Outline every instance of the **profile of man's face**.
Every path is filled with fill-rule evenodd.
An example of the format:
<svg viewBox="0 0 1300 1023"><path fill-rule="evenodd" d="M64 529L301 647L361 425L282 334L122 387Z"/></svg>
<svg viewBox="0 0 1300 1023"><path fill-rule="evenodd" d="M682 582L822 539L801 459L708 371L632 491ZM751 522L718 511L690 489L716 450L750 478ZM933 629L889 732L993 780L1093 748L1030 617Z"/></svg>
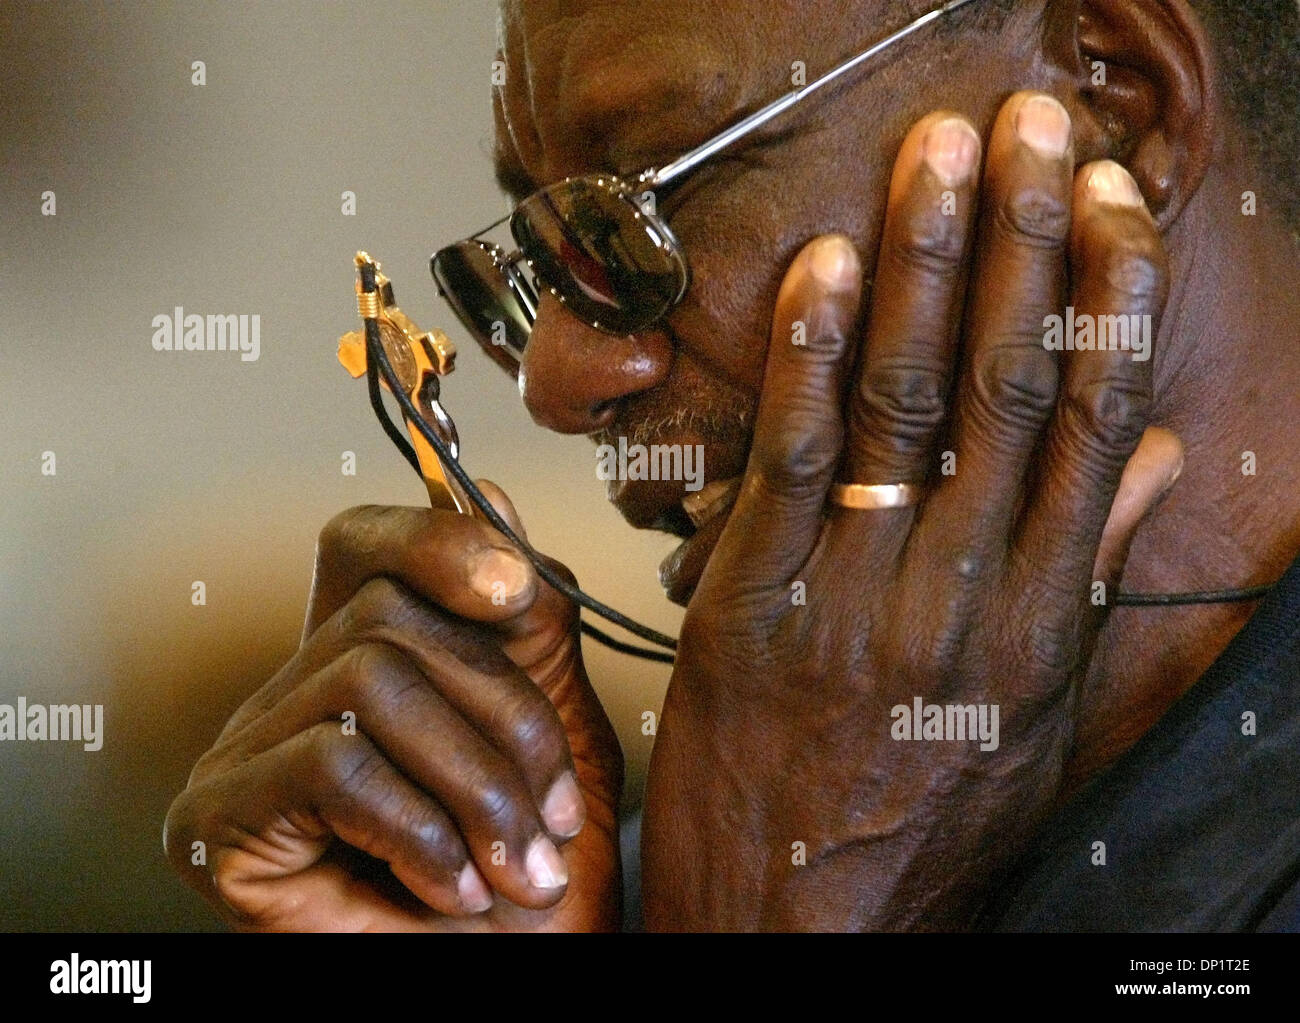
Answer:
<svg viewBox="0 0 1300 1023"><path fill-rule="evenodd" d="M703 445L705 490L695 503L698 529L682 507L683 480L612 480L609 497L631 524L692 537L663 563L661 580L674 600L687 600L727 519L704 508L744 467L770 332L770 319L783 273L798 250L819 233L841 232L857 242L869 285L894 157L911 124L933 109L953 108L979 125L990 125L1001 99L1016 88L1037 85L1035 34L1014 19L1001 34L1006 50L994 56L986 38L932 25L854 73L847 83L808 99L749 139L701 166L657 206L683 245L693 277L689 291L663 326L630 338L613 337L589 327L544 293L519 379L526 406L540 424L564 432L589 434L600 443ZM903 25L931 5L870 0L861 3L668 0L651 4L581 0L502 0L504 84L495 94L498 176L517 198L566 176L607 170L629 177L673 159L749 112L817 76Z"/></svg>

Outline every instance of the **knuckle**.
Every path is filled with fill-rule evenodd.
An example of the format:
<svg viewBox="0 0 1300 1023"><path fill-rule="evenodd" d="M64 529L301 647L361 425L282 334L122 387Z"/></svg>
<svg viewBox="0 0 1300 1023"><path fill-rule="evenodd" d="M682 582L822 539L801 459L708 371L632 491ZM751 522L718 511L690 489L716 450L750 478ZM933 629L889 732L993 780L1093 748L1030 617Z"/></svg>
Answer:
<svg viewBox="0 0 1300 1023"><path fill-rule="evenodd" d="M340 618L341 630L361 632L386 628L400 628L410 620L416 609L415 602L409 593L398 582L383 576L368 580L344 608Z"/></svg>
<svg viewBox="0 0 1300 1023"><path fill-rule="evenodd" d="M219 739L217 744L202 753L191 770L190 781L190 786L217 773L225 763L227 752L225 744Z"/></svg>
<svg viewBox="0 0 1300 1023"><path fill-rule="evenodd" d="M540 691L522 690L503 699L497 706L497 727L518 755L531 760L552 755L559 745L560 726L553 707Z"/></svg>
<svg viewBox="0 0 1300 1023"><path fill-rule="evenodd" d="M575 587L579 584L576 576L568 566L552 557L543 555L542 559L547 565L561 580L570 585Z"/></svg>
<svg viewBox="0 0 1300 1023"><path fill-rule="evenodd" d="M580 620L579 605L566 597L558 590L546 584L541 590L534 608L543 614L566 633L577 626ZM543 555L542 559L547 565L562 581L575 588L579 586L577 578L567 566L553 558Z"/></svg>
<svg viewBox="0 0 1300 1023"><path fill-rule="evenodd" d="M945 629L933 630L918 630L911 631L905 641L908 650L907 663L917 684L932 692L943 692L946 682L960 658L960 637L952 630Z"/></svg>
<svg viewBox="0 0 1300 1023"><path fill-rule="evenodd" d="M415 684L400 653L385 644L367 643L355 647L348 653L346 668L341 674L342 695L356 705L357 709L381 707L395 702Z"/></svg>
<svg viewBox="0 0 1300 1023"><path fill-rule="evenodd" d="M948 556L949 574L955 583L960 584L978 583L989 570L989 557L976 548L952 550Z"/></svg>
<svg viewBox="0 0 1300 1023"><path fill-rule="evenodd" d="M344 703L351 705L353 709L361 710L369 703L377 689L379 680L382 676L377 660L379 655L370 643L352 648L348 653L343 670L334 676L334 682Z"/></svg>
<svg viewBox="0 0 1300 1023"><path fill-rule="evenodd" d="M755 458L760 474L774 489L796 491L823 478L832 472L839 457L841 429L814 418L813 412L787 417L782 429L769 431L755 447Z"/></svg>
<svg viewBox="0 0 1300 1023"><path fill-rule="evenodd" d="M1075 652L1081 640L1076 627L1065 623L1040 620L1028 633L1028 643L1027 660L1030 673L1050 678L1069 673L1075 666L1077 659ZM1060 600L1059 594L1053 594L1053 599Z"/></svg>
<svg viewBox="0 0 1300 1023"><path fill-rule="evenodd" d="M1069 406L1080 425L1081 432L1094 449L1107 456L1126 459L1138 442L1149 418L1150 396L1137 386L1109 381L1094 381L1075 388L1068 395Z"/></svg>
<svg viewBox="0 0 1300 1023"><path fill-rule="evenodd" d="M463 845L457 836L439 814L430 812L428 804L420 797L412 796L403 799L393 812L396 833L416 844L422 853L444 869L452 871L465 861L466 855Z"/></svg>
<svg viewBox="0 0 1300 1023"><path fill-rule="evenodd" d="M858 389L857 413L862 417L860 425L904 441L926 438L943 422L946 412L947 373L936 367L885 359L869 362Z"/></svg>
<svg viewBox="0 0 1300 1023"><path fill-rule="evenodd" d="M1055 361L1041 345L1017 344L976 351L971 358L972 394L979 413L996 427L1009 426L1024 430L1037 430L1050 415L1057 401L1058 373Z"/></svg>
<svg viewBox="0 0 1300 1023"><path fill-rule="evenodd" d="M512 740L516 747L526 753L533 761L549 763L557 759L564 745L561 732L553 711L548 706L545 712L534 713L517 719L512 734Z"/></svg>
<svg viewBox="0 0 1300 1023"><path fill-rule="evenodd" d="M373 537L375 532L374 515L379 507L374 505L358 505L345 510L332 517L321 530L317 543L317 557L319 563L330 564L348 557L365 547L367 537ZM373 538L369 542L373 546Z"/></svg>
<svg viewBox="0 0 1300 1023"><path fill-rule="evenodd" d="M475 803L482 827L495 834L506 835L513 834L523 814L519 812L519 800L512 786L495 778L488 777L483 779L475 789Z"/></svg>
<svg viewBox="0 0 1300 1023"><path fill-rule="evenodd" d="M357 799L378 770L382 768L382 758L375 746L361 735L343 737L338 728L332 723L322 723L311 728L305 734L307 769L324 782L333 799L345 802Z"/></svg>
<svg viewBox="0 0 1300 1023"><path fill-rule="evenodd" d="M938 587L917 594L893 620L890 646L902 655L898 662L909 680L922 692L948 694L951 687L970 675L966 647L971 634L969 623L978 617L976 605L979 594L987 589L985 582L996 569L996 558L965 545L947 546L929 565Z"/></svg>
<svg viewBox="0 0 1300 1023"><path fill-rule="evenodd" d="M1021 240L1053 247L1062 246L1068 239L1071 222L1071 207L1065 199L1040 186L1026 185L1014 188L998 206L996 212L998 222L1006 232Z"/></svg>
<svg viewBox="0 0 1300 1023"><path fill-rule="evenodd" d="M430 859L451 874L458 872L468 860L468 853L459 835L447 822L439 817L421 811L408 811L411 822L407 831Z"/></svg>
<svg viewBox="0 0 1300 1023"><path fill-rule="evenodd" d="M212 887L219 900L242 921L251 922L251 915L244 904L246 899L246 881L242 872L237 870L233 859L225 856L215 857L210 870Z"/></svg>
<svg viewBox="0 0 1300 1023"><path fill-rule="evenodd" d="M164 820L163 831L163 843L166 856L173 865L188 868L190 853L190 837L194 830L193 790L187 789L176 797L170 806Z"/></svg>
<svg viewBox="0 0 1300 1023"><path fill-rule="evenodd" d="M1164 294L1167 284L1167 267L1165 255L1160 240L1149 231L1131 232L1112 240L1097 257L1096 265L1101 279L1108 291L1123 298L1148 303L1157 300Z"/></svg>
<svg viewBox="0 0 1300 1023"><path fill-rule="evenodd" d="M889 248L893 261L905 272L946 275L956 272L961 265L965 251L966 235L960 218L941 215L930 208L925 215L917 218L894 233Z"/></svg>

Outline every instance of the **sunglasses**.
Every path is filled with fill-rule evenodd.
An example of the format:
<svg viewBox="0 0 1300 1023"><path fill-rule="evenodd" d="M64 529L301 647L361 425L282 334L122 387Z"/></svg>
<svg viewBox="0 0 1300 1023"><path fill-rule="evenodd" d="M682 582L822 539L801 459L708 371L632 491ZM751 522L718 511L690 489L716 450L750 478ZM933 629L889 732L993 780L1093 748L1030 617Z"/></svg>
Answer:
<svg viewBox="0 0 1300 1023"><path fill-rule="evenodd" d="M609 173L573 177L540 190L518 204L512 213L467 239L437 251L430 260L435 284L465 328L494 361L516 376L535 320L542 287L560 301L568 311L598 331L624 336L644 331L658 324L682 301L690 285L689 264L680 242L656 210L657 197L691 171L812 94L913 33L973 0L951 0L869 47L811 83L778 98L662 168L646 170L629 181ZM517 248L509 252L481 237L506 221Z"/></svg>

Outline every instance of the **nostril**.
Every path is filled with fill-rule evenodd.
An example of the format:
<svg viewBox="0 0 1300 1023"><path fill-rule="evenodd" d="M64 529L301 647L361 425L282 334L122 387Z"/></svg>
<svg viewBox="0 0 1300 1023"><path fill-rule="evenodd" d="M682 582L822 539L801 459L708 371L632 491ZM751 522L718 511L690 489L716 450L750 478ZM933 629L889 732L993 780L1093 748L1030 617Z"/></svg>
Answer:
<svg viewBox="0 0 1300 1023"><path fill-rule="evenodd" d="M614 418L616 401L611 399L599 401L590 408L589 415L594 429L602 429Z"/></svg>

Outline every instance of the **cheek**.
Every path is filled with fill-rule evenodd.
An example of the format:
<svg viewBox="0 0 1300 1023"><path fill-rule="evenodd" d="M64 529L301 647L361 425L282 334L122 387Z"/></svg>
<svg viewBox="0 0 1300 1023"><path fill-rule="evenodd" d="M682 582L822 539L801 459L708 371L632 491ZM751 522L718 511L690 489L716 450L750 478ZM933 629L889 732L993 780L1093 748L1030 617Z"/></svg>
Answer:
<svg viewBox="0 0 1300 1023"><path fill-rule="evenodd" d="M769 224L750 219L750 209L721 211L688 233L692 241L683 240L691 264L692 282L686 300L671 322L693 359L746 393L756 394L761 380L763 361L770 330L770 315L781 273L772 260L773 241Z"/></svg>
<svg viewBox="0 0 1300 1023"><path fill-rule="evenodd" d="M775 301L785 274L802 247L819 235L836 231L848 235L858 245L868 278L873 270L889 170L864 167L852 153L839 153L806 144L788 146L780 162L747 171L716 196L703 190L671 221L691 261L692 283L686 299L670 321L692 357L745 392L756 395L760 388Z"/></svg>

